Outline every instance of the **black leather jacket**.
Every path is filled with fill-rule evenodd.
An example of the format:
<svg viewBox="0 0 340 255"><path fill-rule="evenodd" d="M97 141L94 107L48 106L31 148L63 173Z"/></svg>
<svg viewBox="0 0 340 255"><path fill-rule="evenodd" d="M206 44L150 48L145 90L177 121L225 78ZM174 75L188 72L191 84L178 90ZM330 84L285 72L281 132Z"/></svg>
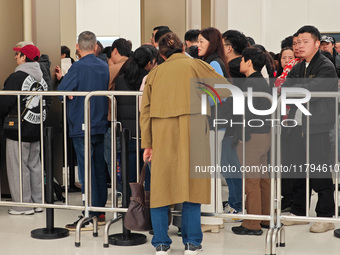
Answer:
<svg viewBox="0 0 340 255"><path fill-rule="evenodd" d="M335 68L332 62L318 51L314 56L307 68L305 60L295 66L288 75L286 80L281 87L297 87L306 89L312 92L323 92L336 91L338 90L337 75ZM311 98L310 103L310 113L312 114L310 117L310 134L314 134L327 132L334 128L335 118L335 102L334 98ZM294 104L290 110L288 118L290 119L294 119L297 108ZM302 114L302 124L303 132L306 133L306 116Z"/></svg>

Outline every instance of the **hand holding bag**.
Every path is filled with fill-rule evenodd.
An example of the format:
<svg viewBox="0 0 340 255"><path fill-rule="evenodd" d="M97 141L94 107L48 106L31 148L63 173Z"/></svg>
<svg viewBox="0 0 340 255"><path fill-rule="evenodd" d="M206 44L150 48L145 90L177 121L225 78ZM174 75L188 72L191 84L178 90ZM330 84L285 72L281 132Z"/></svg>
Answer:
<svg viewBox="0 0 340 255"><path fill-rule="evenodd" d="M146 161L143 167L140 175L139 182L135 183L130 183L131 195L129 207L127 212L125 216L124 225L127 229L137 231L147 231L152 230L152 227L150 211L150 192L144 190L145 170L147 165L150 161Z"/></svg>

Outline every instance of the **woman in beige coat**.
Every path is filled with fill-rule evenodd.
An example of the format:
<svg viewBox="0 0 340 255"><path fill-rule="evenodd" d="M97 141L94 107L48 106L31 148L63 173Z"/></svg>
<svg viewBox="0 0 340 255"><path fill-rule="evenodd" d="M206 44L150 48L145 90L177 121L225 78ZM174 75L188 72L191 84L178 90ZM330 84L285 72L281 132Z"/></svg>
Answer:
<svg viewBox="0 0 340 255"><path fill-rule="evenodd" d="M142 148L145 148L144 160L148 159L152 160L151 173L151 213L154 235L152 243L156 250L156 254L170 254L171 239L167 236L168 224L168 213L169 205L183 202L182 225L182 236L185 247L185 254L196 254L201 248L202 236L200 218L200 204L210 204L210 173L203 173L197 170L197 166L210 166L209 129L206 115L201 115L201 96L203 92L200 88L205 87L197 81L212 85L219 83L229 83L226 79L215 72L213 68L202 61L185 56L183 45L178 36L172 33L168 33L159 40L159 52L166 61L152 70L147 78L142 100L141 115ZM229 96L229 90L221 89L217 91L223 97ZM219 78L214 80L209 78ZM210 110L208 105L208 115Z"/></svg>

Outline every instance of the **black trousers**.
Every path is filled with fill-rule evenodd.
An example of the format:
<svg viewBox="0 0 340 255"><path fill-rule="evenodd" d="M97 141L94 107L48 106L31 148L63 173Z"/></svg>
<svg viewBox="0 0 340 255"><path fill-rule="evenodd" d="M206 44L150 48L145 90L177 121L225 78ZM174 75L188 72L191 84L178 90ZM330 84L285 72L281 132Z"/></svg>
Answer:
<svg viewBox="0 0 340 255"><path fill-rule="evenodd" d="M310 175L310 184L309 197L311 194L311 189L318 193L318 201L315 209L318 217L333 217L335 208L332 175L330 171L330 164L329 159L330 147L329 132L322 132L324 133L310 134L310 149L309 153ZM285 141L285 149L283 152L283 160L286 164L291 165L291 169L296 170L282 176L285 178L291 178L293 186L291 213L300 216L306 215L306 155L306 137L302 131L301 126L296 127L291 129L290 133L283 134L287 138Z"/></svg>

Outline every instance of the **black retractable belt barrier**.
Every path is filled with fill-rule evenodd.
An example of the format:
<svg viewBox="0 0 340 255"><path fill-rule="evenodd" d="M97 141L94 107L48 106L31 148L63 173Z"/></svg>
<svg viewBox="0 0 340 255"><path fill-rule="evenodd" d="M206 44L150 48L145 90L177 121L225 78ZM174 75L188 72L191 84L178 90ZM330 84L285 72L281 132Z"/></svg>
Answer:
<svg viewBox="0 0 340 255"><path fill-rule="evenodd" d="M122 204L123 208L128 208L130 201L129 177L129 157L128 153L129 149L129 139L130 133L128 129L123 129L121 136L121 159L122 181L122 187L123 191L122 198ZM129 230L125 228L124 223L125 217L125 213L123 213L123 218L122 223L123 233L119 234L114 234L109 236L109 243L113 245L124 246L129 246L138 245L146 243L147 239L145 235L141 234L133 233Z"/></svg>
<svg viewBox="0 0 340 255"><path fill-rule="evenodd" d="M49 205L54 203L53 187L53 164L52 155L53 127L44 127L44 154L45 158L44 163L45 161L46 183L46 201ZM54 208L46 208L46 228L35 229L31 231L31 237L38 239L56 239L66 237L69 235L69 230L64 228L54 228Z"/></svg>

